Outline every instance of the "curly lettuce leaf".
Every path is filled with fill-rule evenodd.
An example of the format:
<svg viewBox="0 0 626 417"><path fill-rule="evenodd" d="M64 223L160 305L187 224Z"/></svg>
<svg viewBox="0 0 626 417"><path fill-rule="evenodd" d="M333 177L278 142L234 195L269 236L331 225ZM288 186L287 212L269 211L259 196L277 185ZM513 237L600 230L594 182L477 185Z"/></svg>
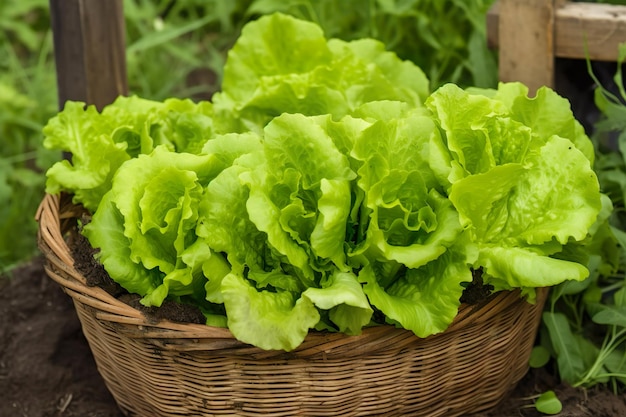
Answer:
<svg viewBox="0 0 626 417"><path fill-rule="evenodd" d="M151 154L143 155L128 161L118 169L111 189L107 195L112 204L99 207L92 220L85 228L85 234L94 247L99 248L102 262L110 275L124 287L143 296L142 304L159 306L169 295L173 297L201 293L204 282L203 267L208 262L215 263L214 256L221 256L214 253L202 242L198 242L195 232L198 215L197 208L203 193L203 186L224 168L220 161L210 155L198 155L170 152L165 146L159 146ZM112 265L120 249L115 241L97 238L114 226L119 230L119 224L107 220L122 221L123 234L127 239L125 250L130 262L140 266L151 272L152 280L148 281L143 288L137 283L129 283L125 277L116 274L116 265Z"/></svg>
<svg viewBox="0 0 626 417"><path fill-rule="evenodd" d="M80 102L67 102L64 109L44 126L44 147L51 149L61 149L71 154L71 160L59 161L48 170L46 189L48 193L54 194L64 191L74 194L74 203L81 203L89 210L94 212L103 196L111 187L113 177L118 169L124 162L141 154L149 154L156 146L165 145L178 152L198 153L206 141L213 136L212 117L212 103L195 104L189 100L171 99L159 102L133 96L119 98L100 112L93 107Z"/></svg>
<svg viewBox="0 0 626 417"><path fill-rule="evenodd" d="M437 174L440 182L448 189L451 184L469 175L484 173L497 166L508 163L521 162L530 148L535 145L530 129L526 126L511 119L506 106L500 101L481 95L471 94L452 84L447 84L436 91L426 100L426 105L432 112L434 119L444 134L432 136L430 161L433 169Z"/></svg>
<svg viewBox="0 0 626 417"><path fill-rule="evenodd" d="M233 270L242 271L247 267L250 274L258 274L270 269L277 269L280 264L280 258L273 255L272 249L269 245L265 233L259 230L249 218L246 203L248 199L249 191L240 179L240 174L250 169L243 165L234 164L223 171L212 181L208 185L199 204L198 213L199 218L196 231L197 235L215 252L224 253L228 261L228 273ZM221 282L225 275L223 268L208 268L203 272L207 278L205 286L207 300L216 303L224 303L221 291Z"/></svg>
<svg viewBox="0 0 626 417"><path fill-rule="evenodd" d="M320 315L311 301L305 297L299 297L288 291L280 291L258 290L243 277L235 273L230 273L222 279L221 287L228 320L228 327L235 337L239 340L267 350L280 350L291 351L301 344L310 329L314 327L320 319Z"/></svg>
<svg viewBox="0 0 626 417"><path fill-rule="evenodd" d="M365 242L356 242L357 248L353 254L362 253L371 260L398 262L414 269L440 257L462 232L457 213L448 200L439 193L440 188L429 166L427 157L430 137L435 133L435 126L430 118L419 114L410 114L402 118L376 122L357 139L350 156L362 162L357 183L365 195L363 204L366 208L367 221L361 220L365 236Z"/></svg>
<svg viewBox="0 0 626 417"><path fill-rule="evenodd" d="M467 265L465 250L450 249L435 260L416 269L409 269L396 281L386 286L382 286L379 281L373 265L367 265L359 272L359 280L365 284L363 288L373 306L383 312L388 322L412 331L419 337L424 337L444 331L453 320L457 313L463 288L462 283L472 282L472 274Z"/></svg>
<svg viewBox="0 0 626 417"><path fill-rule="evenodd" d="M430 92L429 87L429 82L423 71L411 62L401 60L395 53L385 50L385 46L382 42L369 38L347 42L337 39L328 39L328 46L335 58L331 70L335 75L337 85L336 89L342 92L347 102L350 112L367 103L382 101L395 101L407 103L410 107L420 107Z"/></svg>
<svg viewBox="0 0 626 417"><path fill-rule="evenodd" d="M264 143L265 163L241 177L251 189L247 203L249 216L259 229L268 234L268 240L274 249L286 256L290 263L302 271L309 279L313 279L313 271L327 269L322 259L329 260L337 269L347 269L343 245L351 206L351 182L357 175L352 171L347 157L338 150L333 141L315 119L299 115L285 114L274 119L265 129Z"/></svg>
<svg viewBox="0 0 626 417"><path fill-rule="evenodd" d="M122 163L131 158L126 151L128 144L124 142L115 142L110 134L110 129L98 123L99 115L94 106L90 106L84 109L84 103L74 102L67 102L63 111L50 120L43 130L44 136L44 146L49 149L60 149L72 153L72 161L64 160L55 163L47 172L46 191L51 194L56 194L62 191L74 193L73 199L74 203L81 203L90 211L95 211L103 196L110 188L113 175Z"/></svg>
<svg viewBox="0 0 626 417"><path fill-rule="evenodd" d="M483 268L485 280L495 284L497 289L533 288L553 286L569 280L581 281L588 276L589 272L585 266L579 263L546 256L530 248L518 247L507 247L484 244L480 246L478 258L476 264Z"/></svg>
<svg viewBox="0 0 626 417"><path fill-rule="evenodd" d="M555 135L571 140L574 144L585 156L593 167L595 156L593 145L587 136L583 126L573 115L569 101L548 87L542 87L537 90L535 97L528 97L528 87L518 82L512 83L500 83L497 91L493 98L506 104L513 119L530 128L534 136L549 138Z"/></svg>
<svg viewBox="0 0 626 417"><path fill-rule="evenodd" d="M499 288L532 287L555 284L567 279L582 280L589 274L586 268L567 259L555 259L564 256L564 246L586 240L602 208L598 182L589 158L584 152L586 136L581 136L567 103L548 91L541 91L535 100L526 98L527 90L516 84L501 84L498 91L490 95L471 94L453 85L447 85L431 95L426 104L442 131L442 136L432 136L431 147L434 151L430 160L460 217L461 223L480 252L474 268L483 268L486 279ZM543 113L558 113L554 127L543 117ZM557 136L554 132L572 135L572 138ZM561 110L553 110L552 106L560 106Z"/></svg>
<svg viewBox="0 0 626 417"><path fill-rule="evenodd" d="M302 293L302 297L308 298L320 309L325 310L329 310L329 318L339 331L351 335L357 335L361 333L363 327L369 323L373 314L373 311L360 283L357 281L357 277L351 272L340 272L338 271L331 275L327 282L320 288L309 288Z"/></svg>
<svg viewBox="0 0 626 417"><path fill-rule="evenodd" d="M404 101L413 106L421 105L429 92L427 79L422 70L410 62L400 60L394 53L386 51L383 44L373 39L366 39L350 42L333 39L327 40L319 26L279 13L262 17L245 26L239 39L230 51L224 70L223 90L214 96L216 120L219 132L228 131L240 132L251 130L259 132L269 121L283 113L300 113L308 116L329 114L338 119L353 112L365 103L386 100Z"/></svg>
<svg viewBox="0 0 626 417"><path fill-rule="evenodd" d="M97 258L111 277L124 288L130 292L140 294L150 294L158 287L163 275L157 270L146 269L142 264L135 262L131 259L130 240L124 233L124 218L116 206L112 194L107 192L102 199L99 210L93 214L91 222L83 227L83 233L94 248L106 248L98 252Z"/></svg>

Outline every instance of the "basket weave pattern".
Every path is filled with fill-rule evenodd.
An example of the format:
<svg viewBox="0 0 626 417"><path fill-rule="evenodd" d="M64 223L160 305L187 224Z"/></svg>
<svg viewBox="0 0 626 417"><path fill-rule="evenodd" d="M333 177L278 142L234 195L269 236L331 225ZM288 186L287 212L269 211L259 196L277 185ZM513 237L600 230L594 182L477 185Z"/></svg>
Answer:
<svg viewBox="0 0 626 417"><path fill-rule="evenodd" d="M527 304L516 292L499 292L478 305L462 305L454 322L446 332L423 339L418 338L408 331L386 326L366 328L360 336L311 332L300 347L291 352L267 351L239 342L227 329L167 321L151 322L139 311L118 300L99 287L88 287L84 277L74 269L72 256L63 236L76 224L77 209L67 197L45 195L39 210L39 246L46 258L46 272L72 299L100 373L122 411L129 416L163 417L170 416L365 416L456 416L492 407L504 397L525 374L547 290L539 290L536 305Z"/></svg>

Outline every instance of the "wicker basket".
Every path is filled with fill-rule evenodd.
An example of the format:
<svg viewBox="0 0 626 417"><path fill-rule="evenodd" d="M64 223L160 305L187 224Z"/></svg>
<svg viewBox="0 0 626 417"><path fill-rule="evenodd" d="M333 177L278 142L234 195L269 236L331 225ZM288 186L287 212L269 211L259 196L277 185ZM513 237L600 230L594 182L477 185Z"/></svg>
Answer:
<svg viewBox="0 0 626 417"><path fill-rule="evenodd" d="M129 416L323 416L456 416L489 408L499 402L525 374L547 290L540 290L536 306L525 302L517 292L502 292L477 305L462 305L457 318L446 332L423 339L415 337L411 332L388 326L370 327L359 336L311 332L300 347L291 352L267 351L239 342L227 329L165 321L150 322L138 311L113 297L99 287L88 287L83 276L74 269L72 257L64 239L66 232L75 226L77 211L68 198L46 195L39 209L39 245L46 258L46 273L71 296L100 373L122 411Z"/></svg>

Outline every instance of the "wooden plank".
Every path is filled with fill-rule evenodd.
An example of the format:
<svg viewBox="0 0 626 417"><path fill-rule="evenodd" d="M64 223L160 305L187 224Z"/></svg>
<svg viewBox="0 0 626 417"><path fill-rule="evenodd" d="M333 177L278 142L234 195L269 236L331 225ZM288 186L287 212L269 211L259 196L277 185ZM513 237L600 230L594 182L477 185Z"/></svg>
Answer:
<svg viewBox="0 0 626 417"><path fill-rule="evenodd" d="M585 41L586 42L589 59L603 61L616 61L618 57L618 45L626 40L626 6L595 3L564 2L557 7L555 12L554 33L554 57L581 59L586 59ZM499 2L495 2L489 11L487 17L487 39L489 47L493 49L499 48L499 19L500 11Z"/></svg>
<svg viewBox="0 0 626 417"><path fill-rule="evenodd" d="M540 86L554 86L554 0L500 0L498 25L499 37L499 66L500 80L505 82L512 81L520 81L529 87L529 92L532 96Z"/></svg>
<svg viewBox="0 0 626 417"><path fill-rule="evenodd" d="M123 0L50 0L50 9L57 77L59 107L61 110L67 100L83 101L100 109L115 100L117 96L127 94L127 83L125 49L125 28L123 14Z"/></svg>
<svg viewBox="0 0 626 417"><path fill-rule="evenodd" d="M556 41L555 54L559 57L581 59L588 57L593 60L616 61L618 53L618 45L626 40L626 6L622 6L606 4L582 3L567 3L556 11Z"/></svg>

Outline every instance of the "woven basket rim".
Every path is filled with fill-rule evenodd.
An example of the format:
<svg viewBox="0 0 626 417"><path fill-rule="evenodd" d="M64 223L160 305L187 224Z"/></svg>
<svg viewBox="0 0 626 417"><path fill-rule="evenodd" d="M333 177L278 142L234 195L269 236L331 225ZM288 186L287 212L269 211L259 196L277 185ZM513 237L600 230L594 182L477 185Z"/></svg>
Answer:
<svg viewBox="0 0 626 417"><path fill-rule="evenodd" d="M45 255L47 262L45 268L50 278L57 282L74 300L94 308L97 320L112 323L121 331L126 330L137 337L155 339L170 339L163 344L176 344L191 340L196 341L207 338L218 349L238 349L244 352L251 353L250 349L256 352L269 352L237 340L229 329L199 324L175 322L164 319L157 321L150 320L140 311L109 294L102 288L88 286L85 277L74 268L72 255L64 237L68 224L80 214L82 209L72 203L70 195L45 193L36 214L36 219L39 223L38 244L40 251ZM394 337L395 348L401 349L405 345L421 339L410 331L389 325L380 325L363 328L361 335L351 336L341 333L310 331L303 343L292 352L305 356L319 353L321 345L327 350L349 342L353 345L356 340L363 343L378 340L382 337ZM521 298L519 290L497 292L477 304L461 304L457 315L449 327L443 332L428 337L421 340L437 337L459 331L471 325L481 323L509 308L514 308ZM544 302L548 292L548 288L539 288L537 292L537 302ZM206 348L206 344L199 344L197 349Z"/></svg>

